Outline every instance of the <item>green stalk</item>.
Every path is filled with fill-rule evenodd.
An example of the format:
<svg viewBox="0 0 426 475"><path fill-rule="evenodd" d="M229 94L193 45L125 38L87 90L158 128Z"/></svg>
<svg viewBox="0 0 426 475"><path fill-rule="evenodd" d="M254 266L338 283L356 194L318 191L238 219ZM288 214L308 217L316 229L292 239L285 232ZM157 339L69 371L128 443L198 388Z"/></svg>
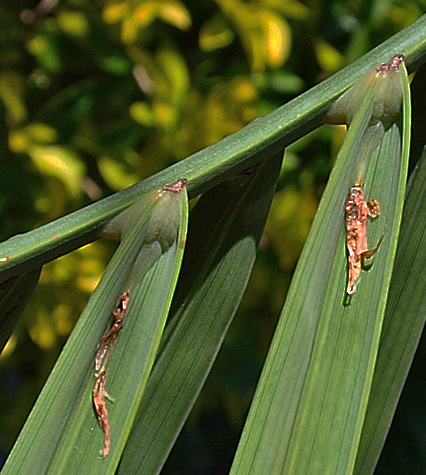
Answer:
<svg viewBox="0 0 426 475"><path fill-rule="evenodd" d="M407 66L410 72L424 62L426 55L426 14L417 21L333 76L266 116L254 121L236 133L141 182L136 185L28 233L22 234L0 245L0 280L26 272L77 248L97 238L100 230L111 218L135 202L146 192L182 178L188 179L188 192L190 198L209 189L230 177L271 156L298 138L317 127L321 122L322 117L332 102L374 65L381 64L397 53L405 55Z"/></svg>

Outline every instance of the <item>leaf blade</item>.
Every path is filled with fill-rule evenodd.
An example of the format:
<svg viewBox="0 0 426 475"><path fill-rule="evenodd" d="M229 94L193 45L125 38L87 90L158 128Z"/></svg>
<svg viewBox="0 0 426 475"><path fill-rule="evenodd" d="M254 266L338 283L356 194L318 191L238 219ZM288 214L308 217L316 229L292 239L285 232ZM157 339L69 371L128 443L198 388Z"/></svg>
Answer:
<svg viewBox="0 0 426 475"><path fill-rule="evenodd" d="M174 307L176 313L169 327L139 411L138 418L119 466L119 473L159 473L166 458L208 374L244 291L255 257L256 249L271 201L283 154L279 154L259 169L254 171L245 188L241 188L238 177L230 184L224 184L201 198L191 216L192 233L188 242L188 253L182 273ZM200 248L209 249L209 253L199 253Z"/></svg>
<svg viewBox="0 0 426 475"><path fill-rule="evenodd" d="M425 266L426 232L425 228L426 218L425 214L426 206L426 157L424 153L420 165L412 181L405 205L401 230L386 310L381 341L377 359L372 388L361 438L354 473L366 473L374 471L387 434L425 323L426 313L426 280L418 277L422 275ZM403 310L404 318L400 318Z"/></svg>
<svg viewBox="0 0 426 475"><path fill-rule="evenodd" d="M75 434L67 434L67 426L83 427L87 418L87 411L92 411L90 419L95 427L96 421L91 408L90 388L93 384L90 380L96 347L105 329L105 323L110 316L117 296L125 285L137 257L144 244L144 236L149 229L149 224L158 196L158 191L146 195L136 210L136 222L123 239L108 266L104 276L91 298L63 350L7 461L4 468L4 473L12 473L17 470L36 470L41 473L52 464L58 463L58 454L71 448L69 440L75 440ZM182 254L182 249L179 243L179 258ZM177 275L173 275L172 281L175 282ZM58 425L58 421L62 421L64 426ZM117 464L119 456L115 456ZM48 437L42 436L46 432ZM170 300L170 295L165 296Z"/></svg>
<svg viewBox="0 0 426 475"><path fill-rule="evenodd" d="M0 285L0 353L10 337L34 289L37 284L41 271L41 267L16 278L11 278L9 282L5 282Z"/></svg>
<svg viewBox="0 0 426 475"><path fill-rule="evenodd" d="M372 273L364 275L350 305L344 306L346 275L346 266L343 221L344 200L349 189L358 175L358 158L361 152L374 149L378 137L369 125L375 92L374 87L367 90L359 110L352 123L325 191L296 271L255 396L230 473L349 473L353 466L357 441L361 428L378 345L385 300L390 278L397 237L407 165L407 156L400 157L400 132L396 124L386 132L379 153L373 154L368 165L366 177L366 194L380 200L386 205L384 213L387 223L387 238L375 259ZM369 240L376 242L383 231L384 223L369 223ZM362 142L368 136L368 143Z"/></svg>

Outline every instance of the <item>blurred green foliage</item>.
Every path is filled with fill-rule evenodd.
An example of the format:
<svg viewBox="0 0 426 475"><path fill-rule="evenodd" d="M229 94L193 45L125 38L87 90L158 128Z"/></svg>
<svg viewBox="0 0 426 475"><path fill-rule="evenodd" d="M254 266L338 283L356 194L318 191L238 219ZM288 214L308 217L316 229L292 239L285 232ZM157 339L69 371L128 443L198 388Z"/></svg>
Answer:
<svg viewBox="0 0 426 475"><path fill-rule="evenodd" d="M92 0L35 1L5 0L0 5L0 186L1 240L45 223L136 182L239 129L258 116L265 114L350 62L418 18L426 5L424 0L327 1L323 0ZM282 176L261 244L260 255L244 301L214 369L164 473L224 473L228 466L291 276L333 161L332 157L343 137L340 130L323 129L308 135L288 149ZM109 243L96 242L45 266L39 284L21 322L0 359L0 410L3 416L0 437L0 460L6 455L18 433L67 336L99 278L113 249ZM193 452L187 466L182 465L182 453Z"/></svg>

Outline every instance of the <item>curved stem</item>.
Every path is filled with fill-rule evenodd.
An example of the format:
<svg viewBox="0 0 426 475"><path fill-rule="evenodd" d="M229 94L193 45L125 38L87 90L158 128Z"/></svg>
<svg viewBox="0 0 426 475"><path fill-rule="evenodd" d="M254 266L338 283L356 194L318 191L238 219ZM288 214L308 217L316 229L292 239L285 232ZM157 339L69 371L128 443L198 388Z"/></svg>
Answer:
<svg viewBox="0 0 426 475"><path fill-rule="evenodd" d="M355 62L298 97L269 114L252 122L239 131L127 189L99 201L30 232L15 237L0 245L0 282L11 276L24 273L96 239L101 227L119 212L132 204L146 192L183 178L188 179L188 196L193 197L261 161L269 158L283 148L321 124L322 117L332 102L368 70L398 54L405 54L407 70L412 71L426 60L426 15L371 51Z"/></svg>

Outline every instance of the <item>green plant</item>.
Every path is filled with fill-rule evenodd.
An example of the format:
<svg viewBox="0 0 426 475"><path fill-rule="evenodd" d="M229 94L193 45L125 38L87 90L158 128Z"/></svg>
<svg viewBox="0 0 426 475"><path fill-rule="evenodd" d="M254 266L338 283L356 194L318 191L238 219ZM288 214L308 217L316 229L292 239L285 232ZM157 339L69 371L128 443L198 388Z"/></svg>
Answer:
<svg viewBox="0 0 426 475"><path fill-rule="evenodd" d="M229 137L133 187L43 227L4 243L1 248L2 281L37 271L41 265L95 238L112 218L139 200L150 204L158 189L182 178L188 180L187 190L190 197L205 193L189 218L194 228L188 239L188 264L183 263L182 278L171 312L173 317L165 333L137 420L118 469L125 473L140 465L134 444L146 443L147 465L147 474L160 468L213 361L245 286L277 177L283 148L318 124L332 102L365 72L396 53L404 53L409 71L424 60L424 45L420 41L426 20L425 17L355 63L292 102ZM327 279L301 273L293 286L297 300L315 312L339 305L340 297L334 294L344 280L343 220L328 221L331 212L343 214L342 200L351 183L350 164L354 164L370 120L366 110L373 99L369 96L354 128L359 133L346 142L344 152L352 155L339 162L324 200L329 202L318 210L319 227L314 229L300 266L309 267L314 259L328 267ZM396 220L389 224L386 265L380 272L378 264L367 280L371 288L367 304L376 299L380 308L364 304L361 292L354 296L354 313L360 311L357 322L367 322L372 328L358 328L358 335L373 335L378 348L380 330L399 227L406 162L390 183L385 171L398 169L400 130L392 126L385 137L380 154L392 155L394 166L388 165L366 173L377 188L387 192L381 199L386 203L394 196L393 214ZM95 296L97 321L79 323L57 368L73 368L78 374L75 379L57 369L58 381L49 383L57 390L53 398L66 397L66 402L76 406L85 403L86 424L98 429L87 398L93 356L121 282L126 281L111 263L115 288L107 295ZM58 428L55 419L69 418L70 425L75 423L70 406L60 403L60 414L52 414L49 433L52 439L43 440L31 429L18 442L4 473L35 464L40 468L60 468L74 452L77 432L70 434ZM398 360L390 364L386 352L387 346L397 347L406 358L404 370L398 370L399 385L390 394L389 406L381 421L362 434L361 447L373 451L368 469L374 466L411 357L404 350L406 344L389 343L398 333L391 331L397 318L384 318L384 326L390 333L382 338L377 366L382 372L396 370ZM408 216L401 231L401 240L408 249L415 249L417 244L409 241L419 238L422 229L410 229L422 222L422 208L415 205L424 195L424 164L414 178L407 204ZM323 351L336 351L334 345L342 345L342 355L358 340L343 327L334 342L327 341L330 326L345 324L343 315L328 314L321 322L320 347ZM188 356L188 364L205 355L197 372L186 366L186 374L193 383L177 387L182 404L155 406L156 399L171 397L168 389L177 377L180 351ZM413 285L417 297L409 299L412 306L405 314L418 323L409 326L411 333L403 337L412 343L424 322L419 316L424 305L418 297L424 294L425 279L416 279ZM100 469L116 469L130 427L121 427L123 435L114 453L103 459L88 451L82 461ZM299 361L299 349L311 341L305 351L304 365L309 360L316 324L303 330L297 347L288 345L271 354L274 360L287 348L297 353L289 364ZM29 290L25 282L17 291L12 285L4 289L8 317L13 316L15 305ZM366 463L359 454L355 463L357 440L343 442L349 454L343 462L343 472ZM257 438L243 450L255 455L282 466L279 459L272 460L269 452L258 446ZM204 335L199 353L190 353L210 316L219 326ZM397 288L409 277L410 271L397 260L393 279ZM292 440L295 464L303 460L315 462L319 459L307 457L298 438ZM376 385L383 384L383 379L373 375L376 347L365 361L365 370ZM32 425L43 431L41 421L46 415L46 401L33 415ZM290 310L280 325L299 324L299 314ZM366 441L377 427L382 427L375 449ZM276 439L273 426L272 437L266 440L267 449L277 455L281 449L272 445ZM369 413L366 391L360 397L369 421L374 419L375 411ZM112 374L119 374L124 365L117 361L118 348L114 353ZM331 374L339 379L339 372L320 372L317 367L310 367L314 377ZM308 398L306 414L321 415ZM312 438L323 451L327 435ZM324 240L326 230L332 230L333 247ZM148 219L144 216L133 221L143 229ZM248 435L257 436L260 429L255 422ZM388 313L396 312L390 291ZM226 288L230 289L224 304L216 298L225 293ZM309 299L296 293L315 289ZM256 398L253 412L266 403ZM36 442L49 447L50 459ZM129 270L138 251L134 251L127 264ZM151 448L156 434L163 443ZM405 136L403 158L407 160L407 140ZM413 263L418 262L419 254L410 254ZM216 307L225 310L219 320ZM119 431L113 427L112 444ZM246 177L238 174L254 167ZM152 269L144 269L140 275L147 276ZM62 383L66 380L70 383L65 392ZM292 386L291 392L296 398L298 389ZM329 422L334 406L328 406ZM376 158L378 164L385 163L379 154ZM165 282L176 278L166 273ZM87 347L77 350L83 339ZM288 384L279 394L289 393ZM321 427L323 421L319 420L313 428ZM297 367L295 377L304 373ZM269 378L277 381L277 372ZM242 459L251 464L243 452ZM211 348L205 348L211 338ZM211 301L206 310L203 304ZM200 254L200 246L207 250Z"/></svg>

